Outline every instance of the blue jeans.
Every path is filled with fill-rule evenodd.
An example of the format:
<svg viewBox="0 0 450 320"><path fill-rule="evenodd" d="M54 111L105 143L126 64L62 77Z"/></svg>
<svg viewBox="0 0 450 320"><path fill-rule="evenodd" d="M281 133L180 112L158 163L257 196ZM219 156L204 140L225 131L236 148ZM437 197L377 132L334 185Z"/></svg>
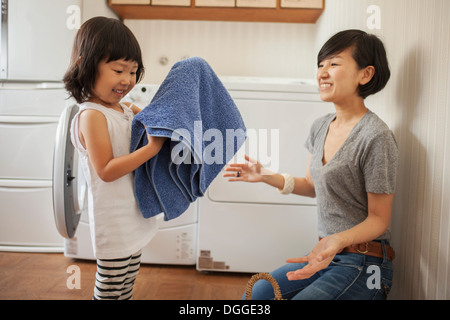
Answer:
<svg viewBox="0 0 450 320"><path fill-rule="evenodd" d="M302 300L382 300L386 299L392 285L393 269L392 262L384 258L380 258L354 253L343 253L337 255L326 269L320 271L308 279L303 280L289 281L285 275L290 271L294 271L300 269L306 265L296 263L288 264L270 273L277 281L280 287L283 299ZM259 280L253 287L252 300L269 300L274 298L273 288L271 284L265 280Z"/></svg>

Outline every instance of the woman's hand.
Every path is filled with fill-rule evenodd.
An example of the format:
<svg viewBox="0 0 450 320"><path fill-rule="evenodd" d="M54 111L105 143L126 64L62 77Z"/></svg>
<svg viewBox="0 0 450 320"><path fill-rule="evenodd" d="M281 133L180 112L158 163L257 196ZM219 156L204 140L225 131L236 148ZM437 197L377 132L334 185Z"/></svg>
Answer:
<svg viewBox="0 0 450 320"><path fill-rule="evenodd" d="M255 182L262 182L264 174L265 169L257 160L253 159L246 155L245 154L245 159L247 162L243 164L231 164L224 170L230 173L223 174L223 177L229 177L228 181Z"/></svg>
<svg viewBox="0 0 450 320"><path fill-rule="evenodd" d="M285 262L290 263L309 263L301 269L294 271L289 272L286 274L287 278L291 281L296 280L308 279L316 273L321 270L327 268L336 255L342 251L341 246L341 240L339 236L335 235L321 239L309 255L305 257L289 259Z"/></svg>

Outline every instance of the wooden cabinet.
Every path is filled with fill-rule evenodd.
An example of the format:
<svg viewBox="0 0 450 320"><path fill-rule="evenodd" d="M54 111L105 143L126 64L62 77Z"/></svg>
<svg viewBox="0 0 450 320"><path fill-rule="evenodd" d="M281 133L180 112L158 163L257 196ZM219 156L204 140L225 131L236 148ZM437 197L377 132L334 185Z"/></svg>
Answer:
<svg viewBox="0 0 450 320"><path fill-rule="evenodd" d="M150 5L151 1L152 0L112 0L109 2L113 5Z"/></svg>
<svg viewBox="0 0 450 320"><path fill-rule="evenodd" d="M323 1L311 0L281 0L281 7L284 8L311 8L318 9L322 8L323 4L321 2Z"/></svg>
<svg viewBox="0 0 450 320"><path fill-rule="evenodd" d="M244 7L263 8L276 8L277 4L277 0L236 0L236 7Z"/></svg>
<svg viewBox="0 0 450 320"><path fill-rule="evenodd" d="M311 23L315 23L322 13L325 5L325 0L109 0L110 7L118 14L121 19L153 19L176 20L244 21L259 22Z"/></svg>
<svg viewBox="0 0 450 320"><path fill-rule="evenodd" d="M152 0L151 3L151 5L156 6L185 6L190 7L191 3L191 0Z"/></svg>
<svg viewBox="0 0 450 320"><path fill-rule="evenodd" d="M195 0L195 6L198 7L235 7L235 0Z"/></svg>

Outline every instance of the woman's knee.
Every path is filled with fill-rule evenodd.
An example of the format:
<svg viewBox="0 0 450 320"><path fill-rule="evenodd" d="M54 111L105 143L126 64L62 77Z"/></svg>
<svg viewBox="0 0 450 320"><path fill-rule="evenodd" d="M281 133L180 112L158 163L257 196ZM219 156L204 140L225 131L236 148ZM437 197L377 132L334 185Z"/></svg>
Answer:
<svg viewBox="0 0 450 320"><path fill-rule="evenodd" d="M281 290L282 294L287 291L291 291L294 284L294 282L288 280L286 275L288 272L297 270L302 268L306 264L287 264L269 273L275 280L278 284ZM252 295L251 300L271 300L275 298L274 290L272 284L266 280L262 279L253 284ZM246 299L246 294L244 293L241 299Z"/></svg>

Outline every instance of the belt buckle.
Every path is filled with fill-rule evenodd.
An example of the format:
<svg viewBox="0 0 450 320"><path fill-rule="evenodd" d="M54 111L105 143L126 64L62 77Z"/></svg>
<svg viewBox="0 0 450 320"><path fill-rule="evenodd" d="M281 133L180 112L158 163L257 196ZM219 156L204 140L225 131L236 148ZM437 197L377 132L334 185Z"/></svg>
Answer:
<svg viewBox="0 0 450 320"><path fill-rule="evenodd" d="M360 253L361 254L367 254L369 252L368 247L368 242L365 242L366 250L364 251L360 251L358 247L356 250L356 251ZM359 248L360 245L362 244L358 245Z"/></svg>

